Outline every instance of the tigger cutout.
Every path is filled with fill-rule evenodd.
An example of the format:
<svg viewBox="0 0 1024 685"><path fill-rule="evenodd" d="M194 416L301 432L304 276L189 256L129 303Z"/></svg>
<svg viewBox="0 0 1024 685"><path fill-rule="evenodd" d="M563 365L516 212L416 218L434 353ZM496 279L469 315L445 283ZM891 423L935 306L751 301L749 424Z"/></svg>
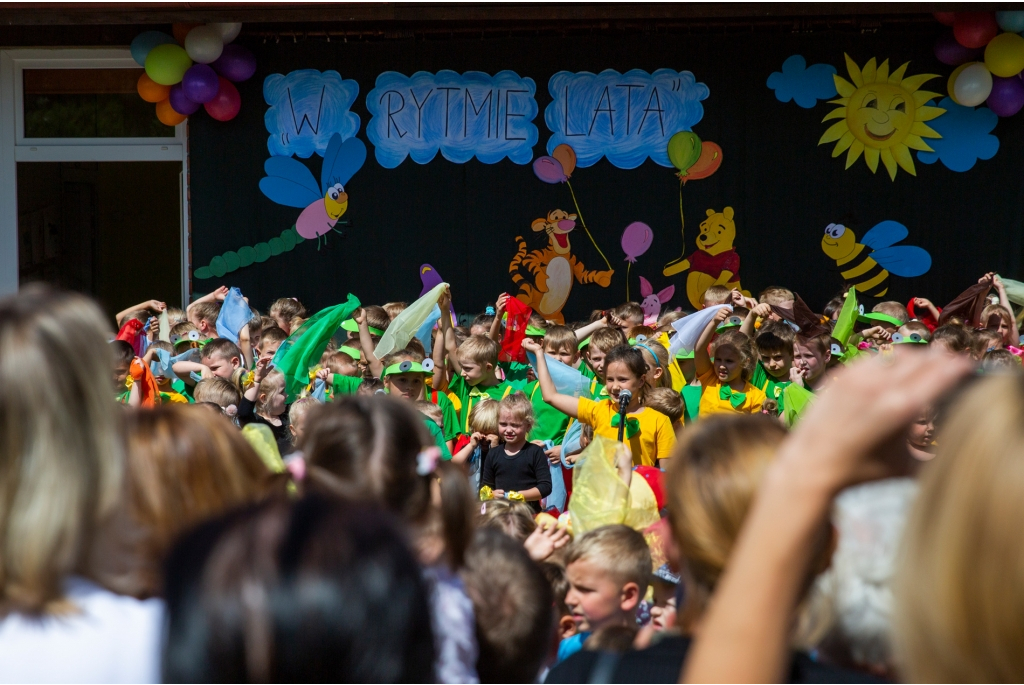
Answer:
<svg viewBox="0 0 1024 685"><path fill-rule="evenodd" d="M522 236L517 236L519 251L510 264L509 271L513 281L519 288L517 299L526 304L545 319L561 324L565 321L560 311L568 300L574 279L581 284L594 283L605 288L609 286L614 270L600 271L588 271L571 252L569 233L575 228L577 216L559 209L548 212L547 217L534 220L531 227L534 232L546 232L549 242L545 249L527 252L527 244ZM523 275L524 270L530 275Z"/></svg>

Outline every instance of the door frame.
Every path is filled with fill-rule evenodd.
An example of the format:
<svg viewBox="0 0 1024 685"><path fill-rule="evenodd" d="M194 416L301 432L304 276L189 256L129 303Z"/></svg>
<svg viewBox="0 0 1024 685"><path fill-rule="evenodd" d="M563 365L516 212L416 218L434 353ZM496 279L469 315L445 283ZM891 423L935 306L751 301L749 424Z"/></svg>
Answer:
<svg viewBox="0 0 1024 685"><path fill-rule="evenodd" d="M37 68L64 69L138 68L128 49L47 48L0 50L0 296L12 294L19 289L19 265L17 183L17 162L177 161L182 165L179 184L180 202L181 292L182 308L189 303L191 266L188 149L187 121L176 126L174 136L166 138L28 138L24 137L23 104L23 70Z"/></svg>

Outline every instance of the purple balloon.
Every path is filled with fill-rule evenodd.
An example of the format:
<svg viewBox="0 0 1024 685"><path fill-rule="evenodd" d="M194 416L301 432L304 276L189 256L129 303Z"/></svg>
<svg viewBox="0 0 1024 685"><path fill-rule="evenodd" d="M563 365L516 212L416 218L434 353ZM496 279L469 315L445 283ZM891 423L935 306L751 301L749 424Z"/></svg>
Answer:
<svg viewBox="0 0 1024 685"><path fill-rule="evenodd" d="M182 89L187 97L194 102L201 104L211 101L217 95L219 88L219 77L212 67L206 64L196 63L186 71L181 82Z"/></svg>
<svg viewBox="0 0 1024 685"><path fill-rule="evenodd" d="M956 66L973 61L980 61L985 53L983 48L974 49L965 47L956 40L952 31L948 31L937 38L934 48L935 57L941 62L947 65Z"/></svg>
<svg viewBox="0 0 1024 685"><path fill-rule="evenodd" d="M537 177L541 180L547 183L552 184L566 181L567 178L560 162L555 158L548 156L544 156L536 159L533 163L533 169Z"/></svg>
<svg viewBox="0 0 1024 685"><path fill-rule="evenodd" d="M169 97L170 104L173 110L184 116L190 115L197 111L202 105L189 99L182 88L182 84L178 83L171 87Z"/></svg>
<svg viewBox="0 0 1024 685"><path fill-rule="evenodd" d="M633 222L627 226L623 233L621 240L621 246L626 255L625 260L635 264L636 258L645 253L651 246L653 239L653 231L648 225L642 222Z"/></svg>
<svg viewBox="0 0 1024 685"><path fill-rule="evenodd" d="M1017 76L1006 78L993 76L993 86L986 103L988 107L1000 117L1007 117L1015 115L1024 107L1024 82Z"/></svg>
<svg viewBox="0 0 1024 685"><path fill-rule="evenodd" d="M240 82L252 77L256 70L256 59L252 52L240 45L233 43L224 46L221 56L210 65L218 74L233 82Z"/></svg>

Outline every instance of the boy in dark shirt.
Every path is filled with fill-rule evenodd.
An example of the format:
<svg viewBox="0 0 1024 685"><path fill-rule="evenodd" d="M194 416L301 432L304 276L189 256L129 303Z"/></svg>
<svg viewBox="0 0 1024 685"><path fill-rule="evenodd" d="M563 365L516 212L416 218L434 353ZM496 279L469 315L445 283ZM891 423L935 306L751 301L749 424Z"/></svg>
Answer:
<svg viewBox="0 0 1024 685"><path fill-rule="evenodd" d="M490 487L496 499L512 498L512 492L520 495L535 512L540 512L540 500L551 493L552 486L548 460L542 447L527 442L527 437L534 424L533 410L529 399L519 391L501 399L499 411L499 435L505 443L488 451L482 471L481 485Z"/></svg>

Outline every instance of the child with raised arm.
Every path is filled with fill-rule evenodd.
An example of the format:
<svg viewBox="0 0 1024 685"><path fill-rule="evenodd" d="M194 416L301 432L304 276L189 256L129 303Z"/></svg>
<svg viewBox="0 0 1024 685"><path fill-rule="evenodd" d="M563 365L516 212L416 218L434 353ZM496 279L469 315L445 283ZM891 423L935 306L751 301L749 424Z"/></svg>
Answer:
<svg viewBox="0 0 1024 685"><path fill-rule="evenodd" d="M527 437L534 424L533 413L529 400L519 391L501 400L499 407L498 426L499 436L505 443L489 449L484 462L480 484L491 488L495 499L503 499L513 492L520 494L535 513L541 513L540 500L551 493L552 486L548 461L542 448L527 441Z"/></svg>
<svg viewBox="0 0 1024 685"><path fill-rule="evenodd" d="M656 466L659 460L667 460L675 443L675 433L668 417L643 405L647 368L640 351L624 345L612 349L605 358L605 372L607 383L608 397L599 401L558 393L551 378L541 346L535 340L524 341L523 348L536 353L538 380L541 386L544 401L571 417L592 428L595 434L616 440L619 432L619 401L621 392L629 390L630 398L626 406L626 423L623 433L624 442L630 447L634 465Z"/></svg>
<svg viewBox="0 0 1024 685"><path fill-rule="evenodd" d="M766 397L764 393L749 382L752 363L752 353L749 338L740 331L726 331L715 340L712 360L708 352L708 345L718 325L729 317L730 311L723 307L715 316L702 333L694 348L695 371L702 387L699 414L703 416L716 413L759 413Z"/></svg>

